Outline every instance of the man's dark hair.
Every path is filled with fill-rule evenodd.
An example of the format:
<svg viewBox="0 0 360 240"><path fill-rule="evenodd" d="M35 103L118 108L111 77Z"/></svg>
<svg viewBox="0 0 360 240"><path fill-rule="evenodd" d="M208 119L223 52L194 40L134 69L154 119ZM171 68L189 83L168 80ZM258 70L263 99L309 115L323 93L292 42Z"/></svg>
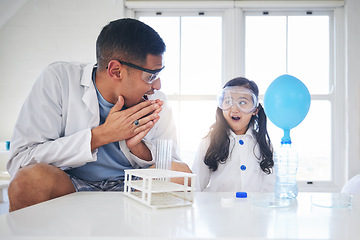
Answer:
<svg viewBox="0 0 360 240"><path fill-rule="evenodd" d="M146 63L146 58L148 54L157 55L162 55L166 49L165 43L159 35L154 29L142 22L135 19L127 18L116 20L111 22L102 29L97 39L96 46L96 51L97 63L99 68L105 68L109 62L114 59L122 60L136 64L142 65Z"/></svg>

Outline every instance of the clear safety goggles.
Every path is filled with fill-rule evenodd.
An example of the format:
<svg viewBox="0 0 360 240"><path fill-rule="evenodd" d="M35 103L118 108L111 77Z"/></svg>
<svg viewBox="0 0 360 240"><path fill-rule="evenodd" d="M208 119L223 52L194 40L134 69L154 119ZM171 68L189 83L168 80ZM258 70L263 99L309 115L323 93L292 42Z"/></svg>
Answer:
<svg viewBox="0 0 360 240"><path fill-rule="evenodd" d="M234 106L235 106L241 111L245 113L249 113L254 111L256 108L258 104L258 99L256 96L250 89L242 87L236 86L230 86L232 87L227 87L225 88L218 94L217 99L218 107L223 110L226 111L230 109Z"/></svg>
<svg viewBox="0 0 360 240"><path fill-rule="evenodd" d="M160 78L160 74L162 70L163 70L165 66L159 69L151 70L131 63L115 59L118 61L122 64L135 69L143 71L142 76L142 80L147 83L150 84L151 84L156 80Z"/></svg>

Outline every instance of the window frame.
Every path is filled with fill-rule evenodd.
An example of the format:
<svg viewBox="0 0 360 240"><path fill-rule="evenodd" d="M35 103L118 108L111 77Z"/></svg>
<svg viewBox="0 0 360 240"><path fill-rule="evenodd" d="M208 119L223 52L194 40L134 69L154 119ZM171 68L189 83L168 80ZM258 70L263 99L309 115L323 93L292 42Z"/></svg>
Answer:
<svg viewBox="0 0 360 240"><path fill-rule="evenodd" d="M331 129L332 133L331 148L331 155L332 171L331 181L318 181L314 182L298 181L299 191L319 191L338 192L346 181L347 171L347 167L349 163L346 152L346 131L344 131L347 111L346 107L345 56L345 45L344 8L344 1L319 1L315 2L303 1L270 1L266 2L236 1L191 2L187 1L157 1L149 3L149 1L125 1L125 15L128 17L137 17L139 12L161 12L174 15L179 13L192 15L197 12L214 13L222 13L223 19L223 63L222 84L225 84L227 80L237 76L245 76L245 16L252 13L266 11L280 14L285 12L290 13L296 11L312 11L318 13L330 13L330 60L329 66L330 70L329 76L331 89L329 90L329 94L316 94L312 95L312 100L329 100L331 103ZM195 95L181 96L170 96L169 100L177 100L181 101L192 100L212 100L214 96L212 95L199 96Z"/></svg>

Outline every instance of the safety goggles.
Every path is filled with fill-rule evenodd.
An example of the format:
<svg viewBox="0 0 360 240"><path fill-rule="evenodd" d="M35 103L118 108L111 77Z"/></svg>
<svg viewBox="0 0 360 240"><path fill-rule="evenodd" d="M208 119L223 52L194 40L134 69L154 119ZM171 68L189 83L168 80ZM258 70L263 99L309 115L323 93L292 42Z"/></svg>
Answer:
<svg viewBox="0 0 360 240"><path fill-rule="evenodd" d="M120 62L122 64L135 69L143 71L142 76L143 77L141 77L143 81L149 84L151 84L160 77L160 74L162 70L163 70L165 66L159 69L152 70L127 62L120 60L114 59Z"/></svg>
<svg viewBox="0 0 360 240"><path fill-rule="evenodd" d="M250 89L242 87L236 86L230 86L232 87L227 87L225 88L218 94L217 99L218 107L223 110L226 111L230 109L234 106L235 106L241 111L245 113L249 113L254 111L256 108L258 104L258 99L257 97Z"/></svg>

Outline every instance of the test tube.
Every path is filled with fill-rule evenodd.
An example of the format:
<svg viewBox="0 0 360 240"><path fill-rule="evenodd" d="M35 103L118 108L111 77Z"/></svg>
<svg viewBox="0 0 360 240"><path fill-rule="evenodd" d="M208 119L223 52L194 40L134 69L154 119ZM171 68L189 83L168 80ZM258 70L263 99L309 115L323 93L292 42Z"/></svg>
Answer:
<svg viewBox="0 0 360 240"><path fill-rule="evenodd" d="M172 140L164 139L161 139L157 140L156 152L155 167L157 169L171 170L171 166L172 148Z"/></svg>

